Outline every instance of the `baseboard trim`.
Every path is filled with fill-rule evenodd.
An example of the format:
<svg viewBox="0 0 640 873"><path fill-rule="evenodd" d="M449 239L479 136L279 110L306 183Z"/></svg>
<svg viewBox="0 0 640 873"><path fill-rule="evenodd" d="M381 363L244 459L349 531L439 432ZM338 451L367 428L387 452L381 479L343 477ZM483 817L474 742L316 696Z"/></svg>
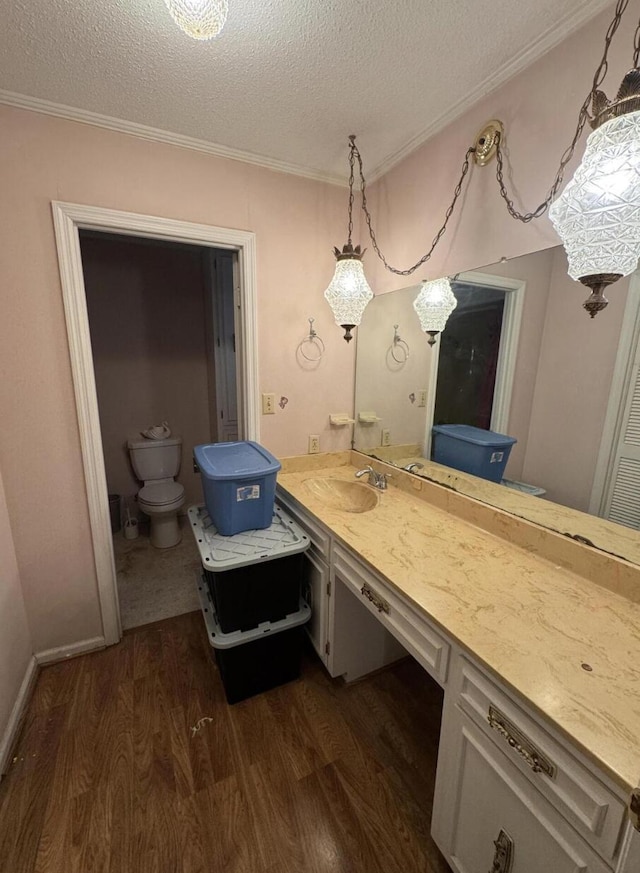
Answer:
<svg viewBox="0 0 640 873"><path fill-rule="evenodd" d="M38 663L35 656L31 656L6 728L0 742L0 780L7 771L13 749L18 737L35 685L39 670Z"/></svg>
<svg viewBox="0 0 640 873"><path fill-rule="evenodd" d="M35 653L35 659L38 665L43 665L55 663L61 661L94 651L105 648L105 638L101 636L80 641L77 643L50 649Z"/></svg>

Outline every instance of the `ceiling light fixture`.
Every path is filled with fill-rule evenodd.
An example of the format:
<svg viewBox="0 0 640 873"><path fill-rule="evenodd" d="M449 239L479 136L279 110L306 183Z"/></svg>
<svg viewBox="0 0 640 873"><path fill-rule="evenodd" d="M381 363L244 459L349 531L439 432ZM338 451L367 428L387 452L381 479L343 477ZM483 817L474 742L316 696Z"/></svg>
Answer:
<svg viewBox="0 0 640 873"><path fill-rule="evenodd" d="M364 253L359 245L354 248L352 244L353 225L354 175L355 136L350 136L350 154L349 158L350 168L348 214L348 239L342 251L335 247L336 266L333 278L324 295L332 309L337 324L345 330L344 338L347 343L352 340L352 330L359 325L365 308L372 298L373 294L364 274L362 259Z"/></svg>
<svg viewBox="0 0 640 873"><path fill-rule="evenodd" d="M208 40L218 36L225 24L228 13L228 0L164 0L170 13L177 25L189 36L198 40Z"/></svg>
<svg viewBox="0 0 640 873"><path fill-rule="evenodd" d="M592 293L583 305L592 318L608 305L602 289L636 269L640 255L640 24L636 28L634 39L633 69L626 75L614 101L609 101L599 89L608 69L608 50L630 0L617 0L614 16L607 30L603 55L594 75L592 85L579 111L577 125L572 142L562 155L556 176L545 200L531 212L521 213L516 210L505 186L503 143L505 138L503 124L495 119L487 123L467 150L452 201L445 214L445 218L428 251L412 266L406 269L397 269L389 264L378 245L367 203L362 159L354 136L350 136L350 161L349 237L352 226L354 156L359 161L361 203L373 248L387 270L401 276L409 276L428 261L444 233L454 210L470 165L471 156L476 165L484 166L496 156L496 176L500 194L512 218L526 223L539 218L547 212L568 253L570 276L591 288ZM436 299L434 290L426 280L414 306L433 346L435 334L443 329L451 310L445 314L439 303L428 303ZM595 129L588 139L582 163L560 197L555 200L563 181L566 167L571 160L587 121ZM422 321L431 306L437 321ZM424 324L442 324L438 329ZM435 281L448 283L447 279Z"/></svg>

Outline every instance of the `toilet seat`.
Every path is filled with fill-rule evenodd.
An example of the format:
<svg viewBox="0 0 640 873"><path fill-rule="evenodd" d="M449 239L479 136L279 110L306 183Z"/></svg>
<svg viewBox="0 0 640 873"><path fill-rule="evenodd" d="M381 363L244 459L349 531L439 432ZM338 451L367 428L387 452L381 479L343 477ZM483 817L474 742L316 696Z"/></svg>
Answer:
<svg viewBox="0 0 640 873"><path fill-rule="evenodd" d="M173 481L145 485L138 493L138 502L146 504L150 506L160 507L180 501L184 498L184 486L177 482Z"/></svg>

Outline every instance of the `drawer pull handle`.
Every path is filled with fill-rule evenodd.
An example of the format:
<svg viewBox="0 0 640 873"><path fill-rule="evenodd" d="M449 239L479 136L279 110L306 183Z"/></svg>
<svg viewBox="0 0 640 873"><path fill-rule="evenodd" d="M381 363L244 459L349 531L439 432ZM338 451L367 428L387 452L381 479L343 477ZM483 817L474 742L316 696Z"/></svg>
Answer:
<svg viewBox="0 0 640 873"><path fill-rule="evenodd" d="M390 613L390 605L375 592L365 583L361 589L361 594L364 596L377 608L379 612Z"/></svg>
<svg viewBox="0 0 640 873"><path fill-rule="evenodd" d="M521 756L535 773L542 772L552 779L555 777L556 769L555 765L539 752L523 733L517 728L498 710L494 706L489 707L488 721L490 726L504 737L509 745Z"/></svg>
<svg viewBox="0 0 640 873"><path fill-rule="evenodd" d="M495 852L492 867L489 873L510 873L514 854L513 850L514 846L513 841L507 833L501 829L497 838L494 842Z"/></svg>

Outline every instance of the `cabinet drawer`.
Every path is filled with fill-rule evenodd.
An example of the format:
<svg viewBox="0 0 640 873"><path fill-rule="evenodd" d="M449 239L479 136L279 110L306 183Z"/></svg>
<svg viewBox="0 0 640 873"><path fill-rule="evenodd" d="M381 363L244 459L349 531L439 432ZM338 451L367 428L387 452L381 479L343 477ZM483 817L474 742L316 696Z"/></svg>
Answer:
<svg viewBox="0 0 640 873"><path fill-rule="evenodd" d="M382 580L374 574L341 546L333 545L333 568L345 584L402 644L434 679L442 685L446 683L450 649L448 641L433 627L429 621L414 610Z"/></svg>
<svg viewBox="0 0 640 873"><path fill-rule="evenodd" d="M508 756L531 782L567 819L602 856L610 861L614 856L626 809L624 802L595 776L543 727L480 671L463 658L462 663L462 682L458 704Z"/></svg>
<svg viewBox="0 0 640 873"><path fill-rule="evenodd" d="M311 547L315 549L318 555L328 563L330 559L331 535L296 503L290 496L279 489L277 491L276 502L292 514L296 521L305 531L309 537L311 543Z"/></svg>

